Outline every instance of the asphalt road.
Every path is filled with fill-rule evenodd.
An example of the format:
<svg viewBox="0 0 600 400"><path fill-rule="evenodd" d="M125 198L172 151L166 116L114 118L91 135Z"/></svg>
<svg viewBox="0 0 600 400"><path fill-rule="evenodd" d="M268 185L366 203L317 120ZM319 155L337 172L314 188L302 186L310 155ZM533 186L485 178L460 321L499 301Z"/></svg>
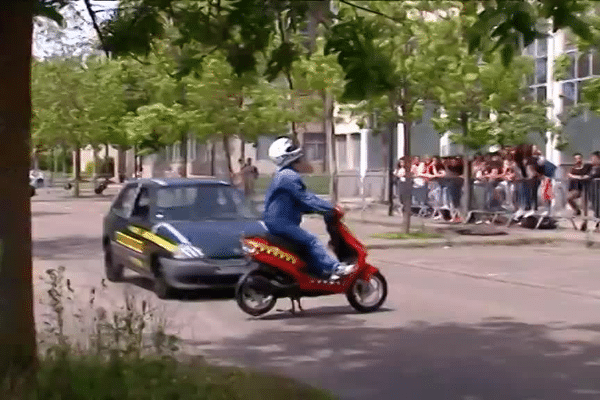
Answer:
<svg viewBox="0 0 600 400"><path fill-rule="evenodd" d="M356 314L341 296L303 300L305 314L294 316L285 311L274 311L260 319L250 318L239 310L227 293L210 294L196 293L176 300L160 301L148 289L149 283L131 273L125 283L107 285L95 302L109 309L122 306L123 292L134 293L138 299L148 299L170 322L169 329L182 339L188 349L217 362L248 366L284 374L330 389L344 399L416 399L420 400L479 399L547 399L551 400L600 399L600 272L598 266L599 250L566 245L557 247L498 247L397 250L377 250L370 253L370 260L387 276L390 292L383 311L367 315ZM102 271L100 240L102 215L108 207L109 201L88 198L72 201L42 192L32 200L35 274L43 277L47 269L63 265L83 309L92 288L101 289ZM40 304L36 310L38 326L42 329L47 307ZM36 296L42 300L48 286L36 280ZM310 228L323 234L322 224L317 221L307 221ZM277 309L289 309L289 300L280 300Z"/></svg>

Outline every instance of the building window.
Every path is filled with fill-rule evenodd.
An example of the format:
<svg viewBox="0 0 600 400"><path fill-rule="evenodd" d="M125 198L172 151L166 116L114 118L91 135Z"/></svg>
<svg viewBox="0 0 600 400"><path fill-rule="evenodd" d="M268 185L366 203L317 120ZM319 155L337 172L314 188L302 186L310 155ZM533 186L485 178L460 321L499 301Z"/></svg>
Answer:
<svg viewBox="0 0 600 400"><path fill-rule="evenodd" d="M576 103L576 86L575 82L566 82L562 84L562 88L563 104L564 109L573 105Z"/></svg>
<svg viewBox="0 0 600 400"><path fill-rule="evenodd" d="M304 147L306 155L308 161L324 161L325 157L325 141L324 134L320 133L304 133Z"/></svg>
<svg viewBox="0 0 600 400"><path fill-rule="evenodd" d="M590 55L589 53L585 53L579 55L577 63L577 77L579 78L583 78L587 77L591 75L590 66Z"/></svg>
<svg viewBox="0 0 600 400"><path fill-rule="evenodd" d="M546 95L547 91L546 87L548 76L547 78L548 58L548 38L541 38L535 40L532 44L525 49L525 54L531 56L534 60L535 70L533 74L527 78L527 83L530 87L531 99L541 102L546 101Z"/></svg>
<svg viewBox="0 0 600 400"><path fill-rule="evenodd" d="M336 148L337 164L339 170L348 170L347 157L347 141L346 135L335 135L336 144Z"/></svg>
<svg viewBox="0 0 600 400"><path fill-rule="evenodd" d="M543 103L544 102L547 100L547 91L546 86L540 86L536 88L536 98L537 102Z"/></svg>
<svg viewBox="0 0 600 400"><path fill-rule="evenodd" d="M566 54L569 56L572 62L566 79L562 83L563 112L568 111L568 108L575 105L582 100L582 90L585 84L588 79L600 76L600 62L599 55L595 51L580 53L575 50L569 50Z"/></svg>
<svg viewBox="0 0 600 400"><path fill-rule="evenodd" d="M171 161L174 162L181 160L181 145L180 143L176 143L172 145L172 157Z"/></svg>
<svg viewBox="0 0 600 400"><path fill-rule="evenodd" d="M259 160L269 160L268 152L269 146L273 143L275 139L271 137L259 137L257 141L256 148L256 159Z"/></svg>
<svg viewBox="0 0 600 400"><path fill-rule="evenodd" d="M187 145L188 151L187 149L188 155L188 161L193 161L197 159L197 151L196 153L197 147L197 140L195 136L191 135L188 139Z"/></svg>
<svg viewBox="0 0 600 400"><path fill-rule="evenodd" d="M353 163L352 168L355 169L359 169L360 165L360 150L361 152L360 144L360 140L361 138L360 133L355 133L351 135L351 144L353 159Z"/></svg>

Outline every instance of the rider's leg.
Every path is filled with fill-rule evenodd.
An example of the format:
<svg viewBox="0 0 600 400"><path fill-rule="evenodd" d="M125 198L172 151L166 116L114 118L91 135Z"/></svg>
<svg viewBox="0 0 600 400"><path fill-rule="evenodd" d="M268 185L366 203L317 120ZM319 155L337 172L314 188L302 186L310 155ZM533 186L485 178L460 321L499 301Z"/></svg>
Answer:
<svg viewBox="0 0 600 400"><path fill-rule="evenodd" d="M319 269L323 276L329 276L336 271L340 264L327 250L325 246L317 237L295 225L274 226L267 223L268 230L273 234L301 245L305 250L314 267Z"/></svg>

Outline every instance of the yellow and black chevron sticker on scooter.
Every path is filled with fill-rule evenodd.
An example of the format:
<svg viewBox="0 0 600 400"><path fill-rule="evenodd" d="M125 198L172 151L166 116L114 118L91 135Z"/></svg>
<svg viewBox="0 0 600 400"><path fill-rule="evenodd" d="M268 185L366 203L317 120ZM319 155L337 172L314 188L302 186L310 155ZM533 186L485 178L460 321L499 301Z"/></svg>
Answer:
<svg viewBox="0 0 600 400"><path fill-rule="evenodd" d="M143 253L144 247L143 242L139 240L125 234L119 231L115 233L115 241L120 244L130 249L139 253Z"/></svg>
<svg viewBox="0 0 600 400"><path fill-rule="evenodd" d="M289 253L283 251L275 246L269 246L265 244L251 240L246 240L246 243L255 247L258 252L262 252L271 255L289 262L295 265L298 261L298 258Z"/></svg>
<svg viewBox="0 0 600 400"><path fill-rule="evenodd" d="M157 235L146 229L132 225L128 227L130 231L143 238L150 241L167 250L173 253L177 249L177 245Z"/></svg>

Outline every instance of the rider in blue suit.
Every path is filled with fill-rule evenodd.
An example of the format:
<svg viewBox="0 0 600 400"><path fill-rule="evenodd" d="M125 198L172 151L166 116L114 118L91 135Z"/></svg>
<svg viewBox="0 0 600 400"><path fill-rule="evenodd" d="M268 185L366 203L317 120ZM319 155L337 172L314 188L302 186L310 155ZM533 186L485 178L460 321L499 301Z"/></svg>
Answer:
<svg viewBox="0 0 600 400"><path fill-rule="evenodd" d="M304 161L302 149L294 145L291 139L283 137L276 140L269 148L269 155L278 167L277 171L265 195L265 209L263 219L270 233L295 243L304 248L311 264L320 270L323 276L333 280L339 279L341 275L349 274L354 266L341 263L332 256L316 236L300 228L303 214L312 213L319 213L324 215L326 219L331 217L334 212L334 205L310 192L306 189L299 172L310 172L310 165Z"/></svg>

